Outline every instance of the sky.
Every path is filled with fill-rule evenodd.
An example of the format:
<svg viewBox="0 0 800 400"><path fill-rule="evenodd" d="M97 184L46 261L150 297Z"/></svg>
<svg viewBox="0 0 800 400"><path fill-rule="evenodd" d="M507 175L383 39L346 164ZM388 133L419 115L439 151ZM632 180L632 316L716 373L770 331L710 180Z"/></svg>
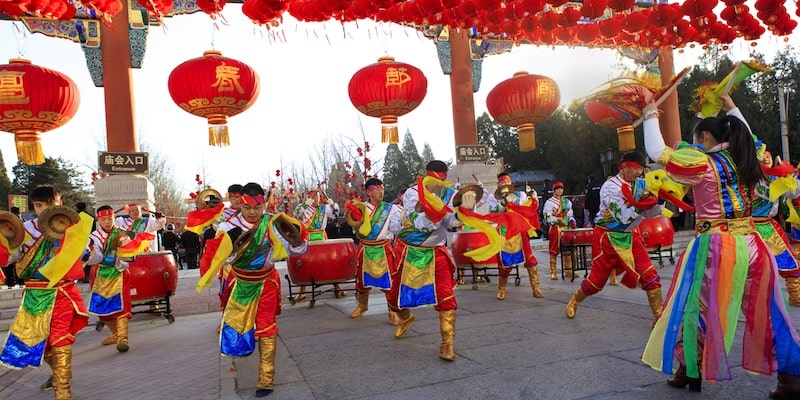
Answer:
<svg viewBox="0 0 800 400"><path fill-rule="evenodd" d="M363 143L362 130L373 149L368 155L379 168L387 146L380 144L380 120L360 114L351 103L346 90L353 73L387 55L421 69L428 79L427 96L416 110L398 119L401 139L409 129L420 152L426 142L438 159L455 159L455 150L449 77L442 73L434 43L412 29L370 21L343 24L333 21L312 24L300 23L287 17L281 27L270 32L253 24L241 13L241 5L228 3L222 13L224 20L213 21L203 13L166 18L162 26L150 26L143 68L133 70L135 117L139 145L166 158L174 177L185 194L197 190L195 175L200 173L206 183L222 191L233 183L256 182L266 184L275 179L275 170L305 163L325 141ZM104 90L93 85L79 43L28 33L21 24L0 20L0 63L22 56L39 65L62 72L75 81L80 90L81 102L77 115L62 128L42 134L43 151L47 157L61 157L73 163L91 182L91 172L97 169L97 152L106 150ZM208 147L206 120L184 112L172 100L167 89L168 74L178 65L213 48L252 67L260 76L261 93L250 109L229 119L230 147ZM507 53L485 57L480 90L474 94L476 118L486 111L486 96L492 88L518 71L548 76L557 82L564 106L620 74L613 66L624 59L614 49L558 48L522 45ZM8 171L18 162L12 134L0 132L0 148ZM697 61L699 49L675 52L676 71ZM787 45L783 38L767 37L758 43L761 53ZM746 58L750 43L736 42L730 48ZM794 33L787 43L800 47L800 35Z"/></svg>

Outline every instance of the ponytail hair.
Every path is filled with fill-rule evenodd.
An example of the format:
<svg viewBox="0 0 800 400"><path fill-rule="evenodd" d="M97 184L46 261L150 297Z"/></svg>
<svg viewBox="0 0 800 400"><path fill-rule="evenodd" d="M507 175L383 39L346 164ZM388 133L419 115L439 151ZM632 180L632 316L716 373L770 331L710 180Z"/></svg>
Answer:
<svg viewBox="0 0 800 400"><path fill-rule="evenodd" d="M738 179L741 184L745 185L749 188L753 188L762 180L766 179L756 155L756 148L750 131L746 124L737 117L729 116L725 116L720 118L713 117L709 117L702 120L697 124L693 132L697 135L704 131L709 132L719 143L728 142L729 146L728 149L735 164Z"/></svg>

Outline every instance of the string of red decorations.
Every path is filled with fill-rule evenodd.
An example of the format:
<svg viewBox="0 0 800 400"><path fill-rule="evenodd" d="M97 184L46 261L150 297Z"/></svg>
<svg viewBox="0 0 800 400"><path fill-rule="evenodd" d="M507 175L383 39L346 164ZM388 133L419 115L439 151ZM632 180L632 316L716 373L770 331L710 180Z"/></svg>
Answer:
<svg viewBox="0 0 800 400"><path fill-rule="evenodd" d="M735 39L756 40L768 32L775 36L784 37L796 30L800 7L792 17L785 6L790 0L756 0L753 11L741 0L723 0L724 7L717 15L714 11L720 0L685 0L679 3L656 4L631 0L584 0L580 3L563 0L407 0L246 0L241 11L255 23L269 27L279 26L285 12L300 21L319 22L332 20L344 22L366 19L421 27L439 25L475 30L478 35L493 35L524 43L547 45L618 47L637 45L650 48L669 46L678 48L696 45L729 44ZM68 0L18 0L0 2L0 12L15 18L26 16L65 20L75 16L75 8ZM83 0L82 4L104 18L109 18L123 9L119 0ZM196 5L214 19L225 8L226 0L197 0ZM169 0L136 0L152 14L168 14Z"/></svg>

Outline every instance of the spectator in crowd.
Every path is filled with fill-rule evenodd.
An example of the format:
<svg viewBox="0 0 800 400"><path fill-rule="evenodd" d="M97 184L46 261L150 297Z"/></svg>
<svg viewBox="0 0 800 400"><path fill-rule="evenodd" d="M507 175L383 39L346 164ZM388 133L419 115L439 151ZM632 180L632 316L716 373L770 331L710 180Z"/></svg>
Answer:
<svg viewBox="0 0 800 400"><path fill-rule="evenodd" d="M184 256L187 265L187 269L194 269L198 268L198 261L201 247L200 236L193 232L186 230L181 236L181 242L183 246L185 254Z"/></svg>
<svg viewBox="0 0 800 400"><path fill-rule="evenodd" d="M585 219L591 224L591 228L595 226L595 219L600 207L600 192L602 185L593 174L589 174L587 178L588 181L585 188L584 198Z"/></svg>
<svg viewBox="0 0 800 400"><path fill-rule="evenodd" d="M162 244L166 250L171 251L177 264L180 270L184 267L181 264L178 252L178 248L181 242L181 236L175 231L175 227L173 223L168 223L165 230L162 235Z"/></svg>

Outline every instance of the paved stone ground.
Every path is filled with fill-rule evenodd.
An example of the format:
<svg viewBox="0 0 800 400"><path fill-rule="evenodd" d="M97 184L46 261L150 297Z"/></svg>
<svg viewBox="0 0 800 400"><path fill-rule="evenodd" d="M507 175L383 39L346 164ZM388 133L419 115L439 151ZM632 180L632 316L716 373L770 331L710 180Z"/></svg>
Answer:
<svg viewBox="0 0 800 400"><path fill-rule="evenodd" d="M525 270L521 269L521 286L509 288L506 301L495 300L496 282L478 284L475 291L470 284L457 287L458 309L455 362L438 359L438 315L431 307L414 310L417 319L404 339L394 340L392 326L387 323L385 301L381 292L371 294L369 311L361 319L348 318L356 303L352 293L337 299L331 293L323 294L312 309L307 300L291 305L285 300L279 322L276 389L269 399L398 399L421 398L461 399L668 399L705 398L766 399L769 389L775 387L776 377L753 376L741 370L741 332L733 345L732 381L704 385L702 395L671 388L664 383L668 377L652 370L639 360L649 333L651 317L644 292L608 285L602 292L583 302L575 320L564 317L564 307L580 281L548 280L546 251L536 250L545 299L532 299ZM131 322L131 351L121 355L112 347L98 344L108 332L99 333L91 326L79 333L75 346L73 392L76 399L94 400L175 399L253 399L256 379L256 357L233 360L218 356L218 338L214 331L219 319L216 286L196 294L197 270L181 271L178 292L172 299L175 323L156 315L137 314ZM40 392L38 387L48 377L49 367L17 371L0 368L0 399L19 400L52 399L52 392ZM665 286L669 285L675 267L668 264L660 272ZM790 310L796 326L800 326L800 308ZM283 295L289 295L284 280Z"/></svg>

